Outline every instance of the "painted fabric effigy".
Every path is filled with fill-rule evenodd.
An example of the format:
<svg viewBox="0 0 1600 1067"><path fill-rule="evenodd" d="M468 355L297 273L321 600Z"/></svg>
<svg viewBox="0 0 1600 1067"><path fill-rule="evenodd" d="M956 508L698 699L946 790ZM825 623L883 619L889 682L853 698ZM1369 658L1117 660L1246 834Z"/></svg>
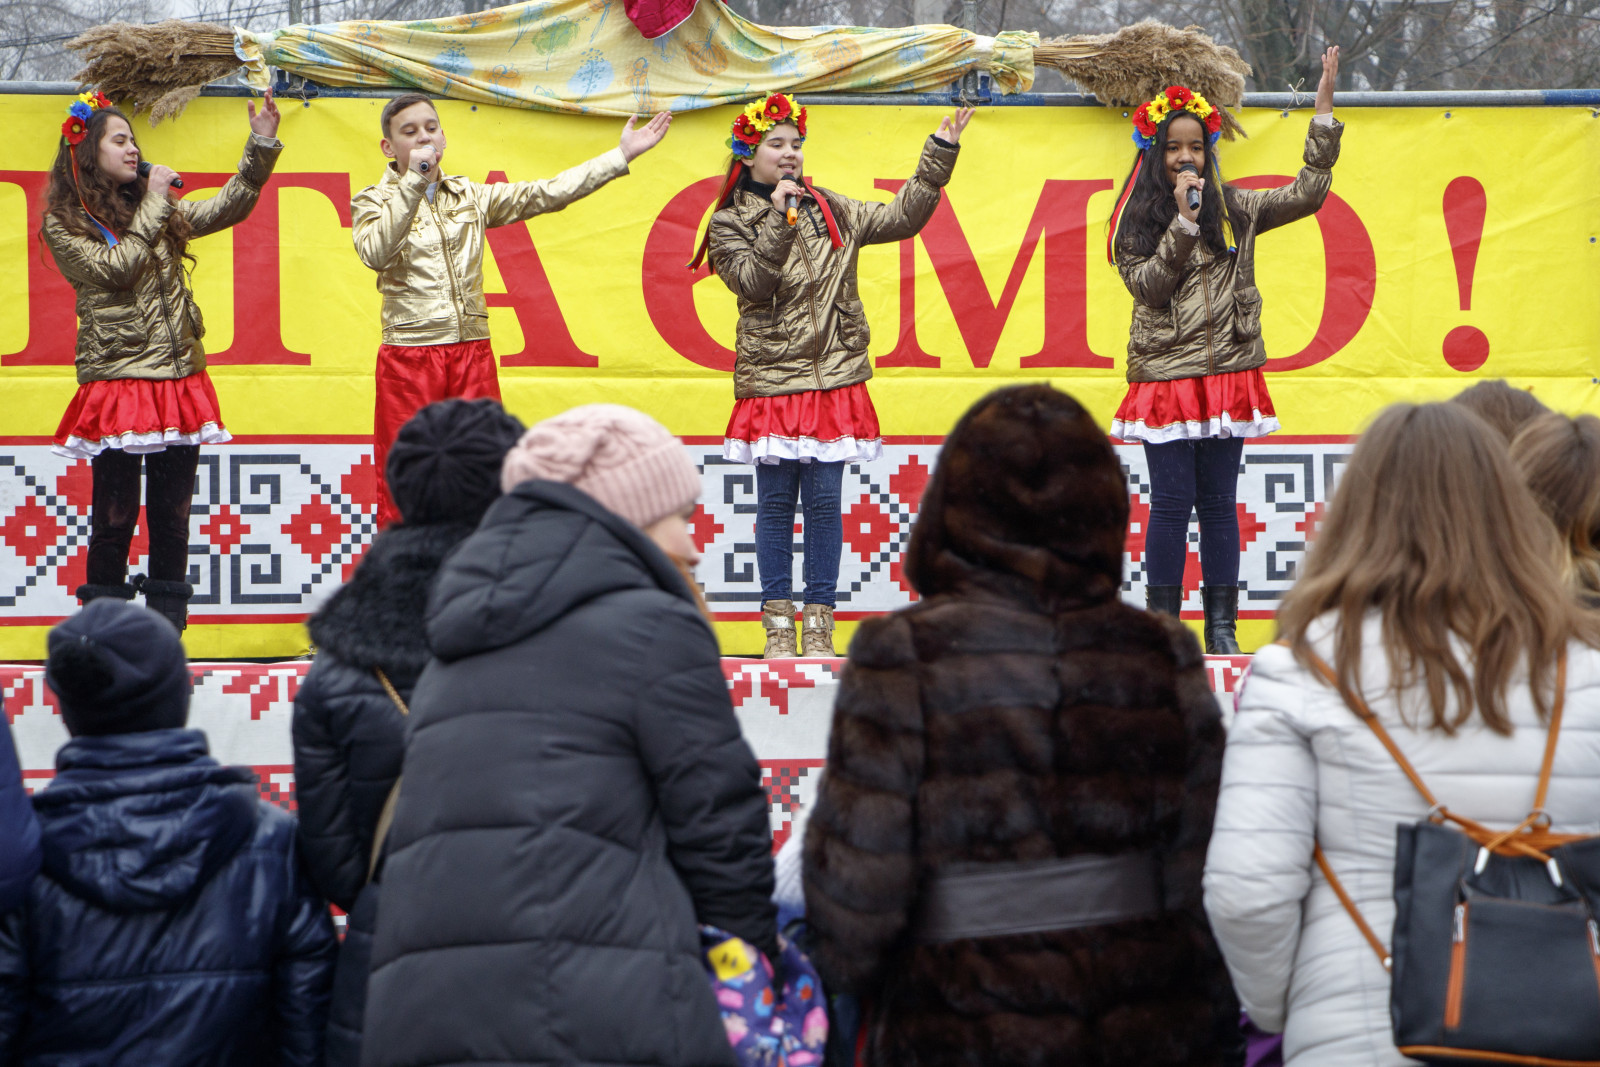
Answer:
<svg viewBox="0 0 1600 1067"><path fill-rule="evenodd" d="M331 86L403 86L471 102L614 116L687 111L745 101L758 92L914 92L942 90L969 71L984 70L1001 93L1024 92L1032 86L1037 33L1010 30L991 37L944 25L879 28L826 26L795 28L767 27L747 21L720 3L700 3L689 18L654 41L643 38L624 14L622 0L530 0L524 3L446 18L405 22L355 21L238 33L236 51L253 85L266 87L269 66Z"/></svg>

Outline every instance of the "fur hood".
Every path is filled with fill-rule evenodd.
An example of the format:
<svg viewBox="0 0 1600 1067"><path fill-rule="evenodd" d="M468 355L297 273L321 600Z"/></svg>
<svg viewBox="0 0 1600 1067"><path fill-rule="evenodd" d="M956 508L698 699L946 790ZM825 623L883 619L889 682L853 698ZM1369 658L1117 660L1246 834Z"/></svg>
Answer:
<svg viewBox="0 0 1600 1067"><path fill-rule="evenodd" d="M921 597L949 594L1001 598L1052 614L1102 603L1119 596L1129 507L1126 477L1103 431L1075 399L1044 384L998 389L971 408L950 433L926 490L907 554L906 572Z"/></svg>
<svg viewBox="0 0 1600 1067"><path fill-rule="evenodd" d="M414 526L397 525L380 532L352 577L312 617L307 625L316 647L330 652L350 666L365 670L377 667L394 676L416 677L430 658L425 629L427 602L437 573L452 550L474 532L475 527L464 523Z"/></svg>

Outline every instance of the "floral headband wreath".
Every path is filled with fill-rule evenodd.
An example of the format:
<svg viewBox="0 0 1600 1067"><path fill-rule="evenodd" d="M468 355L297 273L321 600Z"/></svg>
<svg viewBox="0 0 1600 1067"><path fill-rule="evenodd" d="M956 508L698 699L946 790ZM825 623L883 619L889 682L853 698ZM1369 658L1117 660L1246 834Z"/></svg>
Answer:
<svg viewBox="0 0 1600 1067"><path fill-rule="evenodd" d="M68 108L68 117L62 124L61 133L66 143L75 147L81 143L87 134L88 123L95 111L110 108L113 104L104 94L96 90L91 90L79 95Z"/></svg>
<svg viewBox="0 0 1600 1067"><path fill-rule="evenodd" d="M768 131L783 123L794 124L803 144L807 131L807 109L788 94L774 93L765 98L750 102L731 123L731 136L726 143L735 156L712 208L712 215L727 205L745 170L742 160L751 160ZM817 193L808 180L801 176L800 181L810 189L828 230L833 248L843 247L842 234L825 198ZM709 253L710 225L709 219L694 258L688 266L690 270L697 270Z"/></svg>
<svg viewBox="0 0 1600 1067"><path fill-rule="evenodd" d="M774 93L765 99L751 102L733 121L728 146L739 158L751 158L767 132L778 125L787 122L795 125L803 142L807 127L807 110L788 94Z"/></svg>
<svg viewBox="0 0 1600 1067"><path fill-rule="evenodd" d="M112 101L98 90L90 90L79 95L68 107L68 116L61 126L61 135L65 143L73 149L82 143L87 134L89 122L95 112L112 107ZM99 229L109 245L114 246L119 242L112 230L89 210L82 194L75 151L68 151L71 163L74 185L84 212Z"/></svg>
<svg viewBox="0 0 1600 1067"><path fill-rule="evenodd" d="M1214 147L1222 132L1223 118L1221 111L1202 96L1183 86L1173 85L1136 109L1132 117L1133 131L1132 138L1139 150L1131 176L1114 210L1107 245L1107 262L1116 265L1115 243L1126 203L1137 181L1144 156L1155 144L1160 125L1173 114L1187 112L1200 121L1206 132L1209 146ZM1231 251L1234 245L1230 223L1224 212L1225 237Z"/></svg>

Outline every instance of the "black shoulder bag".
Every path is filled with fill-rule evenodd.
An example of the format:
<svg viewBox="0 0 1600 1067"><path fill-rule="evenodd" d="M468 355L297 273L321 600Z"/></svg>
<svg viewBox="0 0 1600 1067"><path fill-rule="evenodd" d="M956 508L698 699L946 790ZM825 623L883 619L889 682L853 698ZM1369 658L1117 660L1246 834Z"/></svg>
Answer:
<svg viewBox="0 0 1600 1067"><path fill-rule="evenodd" d="M1500 832L1451 812L1432 794L1360 695L1344 691L1331 667L1313 654L1312 665L1371 729L1431 808L1425 820L1399 827L1394 868L1395 920L1391 950L1386 950L1335 875L1319 845L1315 861L1391 977L1391 1016L1394 1040L1401 1054L1431 1064L1512 1064L1569 1067L1600 1065L1600 931L1595 916L1600 907L1593 887L1600 886L1600 837L1552 833L1544 808L1561 724L1566 676L1565 656L1558 661L1555 699L1532 812L1515 828Z"/></svg>

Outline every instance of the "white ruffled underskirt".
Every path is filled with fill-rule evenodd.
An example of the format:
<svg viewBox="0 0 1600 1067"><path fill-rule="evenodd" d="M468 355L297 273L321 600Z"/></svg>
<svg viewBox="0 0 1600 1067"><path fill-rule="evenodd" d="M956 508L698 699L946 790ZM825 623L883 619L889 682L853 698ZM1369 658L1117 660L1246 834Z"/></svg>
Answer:
<svg viewBox="0 0 1600 1067"><path fill-rule="evenodd" d="M876 460L882 456L882 438L863 440L852 437L823 441L807 436L791 438L768 435L751 442L732 438L724 438L723 459L742 464L776 464L784 459L803 462L868 462Z"/></svg>
<svg viewBox="0 0 1600 1067"><path fill-rule="evenodd" d="M206 422L197 432L187 433L171 430L147 433L126 433L90 441L72 435L63 443L52 444L51 452L67 458L92 459L107 449L119 449L130 454L147 454L158 453L171 446L224 444L232 440L231 433L214 422Z"/></svg>
<svg viewBox="0 0 1600 1067"><path fill-rule="evenodd" d="M1176 441L1235 437L1250 438L1267 436L1279 430L1281 425L1275 415L1265 415L1254 409L1252 421L1238 424L1226 413L1205 421L1182 421L1153 428L1149 427L1141 420L1129 422L1114 418L1109 435L1120 440L1160 444Z"/></svg>

